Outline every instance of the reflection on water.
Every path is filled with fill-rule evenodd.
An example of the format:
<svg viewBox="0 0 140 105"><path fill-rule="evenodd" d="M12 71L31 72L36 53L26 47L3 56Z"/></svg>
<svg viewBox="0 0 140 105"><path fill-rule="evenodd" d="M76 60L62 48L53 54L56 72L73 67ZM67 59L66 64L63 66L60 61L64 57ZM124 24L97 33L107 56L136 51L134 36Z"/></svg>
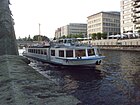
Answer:
<svg viewBox="0 0 140 105"><path fill-rule="evenodd" d="M33 62L31 65L33 67L38 71L58 85L62 87L62 89L66 91L67 93L72 95L79 99L83 104L84 105L136 105L140 105L140 54L139 52L135 52L115 51L102 51L102 52L106 57L101 65L96 67L97 68L83 68L81 67L77 68L73 68L59 67L51 65Z"/></svg>

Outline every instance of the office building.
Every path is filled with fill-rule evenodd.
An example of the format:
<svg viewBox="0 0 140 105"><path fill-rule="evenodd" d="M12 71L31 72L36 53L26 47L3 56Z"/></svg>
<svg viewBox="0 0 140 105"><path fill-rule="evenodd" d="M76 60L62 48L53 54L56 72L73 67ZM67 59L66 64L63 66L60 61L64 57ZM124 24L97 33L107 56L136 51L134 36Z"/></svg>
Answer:
<svg viewBox="0 0 140 105"><path fill-rule="evenodd" d="M58 38L63 36L74 35L80 35L80 34L84 36L82 37L86 37L87 35L87 24L83 23L70 23L70 24L63 26L59 28L55 31L55 37Z"/></svg>
<svg viewBox="0 0 140 105"><path fill-rule="evenodd" d="M87 32L89 36L94 33L107 33L109 35L116 34L120 33L120 12L117 12L112 11L108 12L100 12L87 17L88 18L87 23L88 21L87 26Z"/></svg>
<svg viewBox="0 0 140 105"><path fill-rule="evenodd" d="M134 26L134 32L136 32L137 33L140 29L140 0L132 0L133 2L133 16L134 20L133 18Z"/></svg>
<svg viewBox="0 0 140 105"><path fill-rule="evenodd" d="M138 31L139 29L140 31L140 0L121 0L121 33L129 33L127 32L137 33Z"/></svg>

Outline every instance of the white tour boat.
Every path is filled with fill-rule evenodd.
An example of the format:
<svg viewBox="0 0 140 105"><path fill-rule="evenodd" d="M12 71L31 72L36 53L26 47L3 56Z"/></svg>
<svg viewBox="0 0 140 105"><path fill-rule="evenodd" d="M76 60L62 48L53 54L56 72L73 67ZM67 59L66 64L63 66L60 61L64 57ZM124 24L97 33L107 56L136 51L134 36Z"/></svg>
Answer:
<svg viewBox="0 0 140 105"><path fill-rule="evenodd" d="M34 46L26 48L26 50L27 51L23 52L23 56L24 56L35 59L40 61L49 63L58 65L69 66L78 66L95 65L99 65L104 57L104 56L101 55L100 50L96 47L90 46L86 46L79 44L74 43L73 40L74 39L62 39L64 40L59 40L59 43L52 43L48 46Z"/></svg>

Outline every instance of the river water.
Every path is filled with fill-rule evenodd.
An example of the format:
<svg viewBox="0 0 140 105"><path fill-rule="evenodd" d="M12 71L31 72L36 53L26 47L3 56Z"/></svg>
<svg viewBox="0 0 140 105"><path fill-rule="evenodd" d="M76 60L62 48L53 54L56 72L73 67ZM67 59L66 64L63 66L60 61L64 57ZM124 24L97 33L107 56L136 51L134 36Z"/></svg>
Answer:
<svg viewBox="0 0 140 105"><path fill-rule="evenodd" d="M47 64L43 64L39 62L33 61L30 65L46 77L61 87L67 93L72 95L76 98L80 100L82 104L80 105L140 105L140 52L117 51L116 51L105 50L101 52L106 56L101 65L97 66L96 65L96 68L89 67L91 68L81 68L80 66L77 68L72 68L60 67Z"/></svg>

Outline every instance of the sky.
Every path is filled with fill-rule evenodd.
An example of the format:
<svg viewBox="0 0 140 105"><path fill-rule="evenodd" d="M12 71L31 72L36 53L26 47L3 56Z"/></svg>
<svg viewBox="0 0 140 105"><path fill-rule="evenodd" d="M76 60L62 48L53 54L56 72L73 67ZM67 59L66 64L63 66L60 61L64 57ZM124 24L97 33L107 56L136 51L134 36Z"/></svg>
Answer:
<svg viewBox="0 0 140 105"><path fill-rule="evenodd" d="M12 12L15 24L14 26L15 30L16 38L21 38L28 37L29 35L32 37L39 34L39 23L40 25L40 34L43 35L44 35L50 38L54 38L55 30L60 27L64 26L70 23L87 23L87 17L96 13L103 11L120 11L120 0L10 0L11 3L10 8Z"/></svg>

